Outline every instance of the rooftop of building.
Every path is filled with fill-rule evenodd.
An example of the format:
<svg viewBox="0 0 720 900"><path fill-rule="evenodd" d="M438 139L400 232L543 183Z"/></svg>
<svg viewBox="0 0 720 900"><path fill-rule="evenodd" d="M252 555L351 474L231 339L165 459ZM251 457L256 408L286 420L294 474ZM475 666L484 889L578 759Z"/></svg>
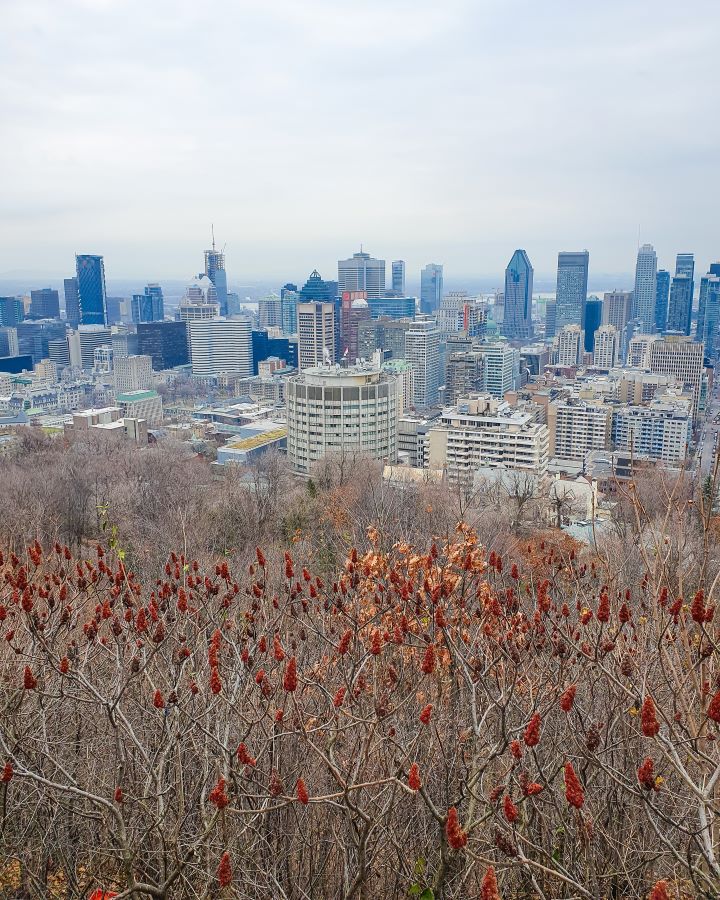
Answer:
<svg viewBox="0 0 720 900"><path fill-rule="evenodd" d="M153 390L137 390L122 393L117 395L116 399L118 403L129 403L141 400L148 400L158 398L159 396L158 392Z"/></svg>

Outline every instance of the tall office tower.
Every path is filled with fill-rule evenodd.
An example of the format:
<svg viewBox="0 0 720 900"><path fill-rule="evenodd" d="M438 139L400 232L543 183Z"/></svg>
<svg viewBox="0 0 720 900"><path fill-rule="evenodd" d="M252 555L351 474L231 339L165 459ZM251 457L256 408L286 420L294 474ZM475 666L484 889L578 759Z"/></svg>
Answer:
<svg viewBox="0 0 720 900"><path fill-rule="evenodd" d="M258 302L258 320L261 328L268 327L281 327L282 323L282 311L281 298L278 294L272 293L261 298Z"/></svg>
<svg viewBox="0 0 720 900"><path fill-rule="evenodd" d="M545 307L545 340L549 340L555 337L557 330L557 303L553 301L547 301Z"/></svg>
<svg viewBox="0 0 720 900"><path fill-rule="evenodd" d="M417 407L429 407L437 404L440 384L440 350L441 332L432 320L418 320L405 332L405 357L414 369L414 386L413 404Z"/></svg>
<svg viewBox="0 0 720 900"><path fill-rule="evenodd" d="M432 315L438 310L443 293L443 266L439 264L428 264L421 271L421 295L420 302L421 312L425 314Z"/></svg>
<svg viewBox="0 0 720 900"><path fill-rule="evenodd" d="M698 314L695 340L704 342L707 355L711 360L715 358L720 347L720 262L710 265L708 273L702 277L700 284Z"/></svg>
<svg viewBox="0 0 720 900"><path fill-rule="evenodd" d="M692 306L693 282L692 277L686 272L673 276L670 292L666 331L676 333L690 335L690 330Z"/></svg>
<svg viewBox="0 0 720 900"><path fill-rule="evenodd" d="M589 260L589 252L585 250L580 252L559 252L558 257L558 262L556 296L556 332L564 326L570 324L578 324L583 330L585 326L585 310L587 295Z"/></svg>
<svg viewBox="0 0 720 900"><path fill-rule="evenodd" d="M298 294L298 286L293 283L287 283L280 289L280 295L282 299L287 293Z"/></svg>
<svg viewBox="0 0 720 900"><path fill-rule="evenodd" d="M584 348L583 341L583 333L581 327L576 324L564 325L555 337L554 350L556 358L555 363L559 366L576 367L580 362L582 353Z"/></svg>
<svg viewBox="0 0 720 900"><path fill-rule="evenodd" d="M66 331L66 324L59 320L27 320L19 323L16 327L18 338L20 355L31 355L34 364L49 356L49 341L65 337Z"/></svg>
<svg viewBox="0 0 720 900"><path fill-rule="evenodd" d="M76 267L79 297L80 315L80 323L84 325L107 325L107 308L104 263L103 257L96 255L76 255Z"/></svg>
<svg viewBox="0 0 720 900"><path fill-rule="evenodd" d="M584 347L585 352L593 353L594 348L594 340L596 331L601 325L603 309L603 302L595 296L587 300L585 314Z"/></svg>
<svg viewBox="0 0 720 900"><path fill-rule="evenodd" d="M287 284L281 291L281 328L284 335L291 335L297 333L297 307L299 300L299 292L296 290L290 290Z"/></svg>
<svg viewBox="0 0 720 900"><path fill-rule="evenodd" d="M189 364L189 353L187 331L187 324L183 321L168 321L165 322L146 323L137 325L137 353L143 355L149 355L152 360L153 369L159 371Z"/></svg>
<svg viewBox="0 0 720 900"><path fill-rule="evenodd" d="M154 383L151 357L146 355L134 355L124 358L113 358L114 387L117 393L145 390L153 390Z"/></svg>
<svg viewBox="0 0 720 900"><path fill-rule="evenodd" d="M516 249L505 271L504 310L502 333L510 340L528 340L533 338L532 307L533 277L533 268L524 249Z"/></svg>
<svg viewBox="0 0 720 900"><path fill-rule="evenodd" d="M66 319L68 323L72 328L76 329L80 323L80 306L78 282L77 276L72 278L64 279L64 288L65 310Z"/></svg>
<svg viewBox="0 0 720 900"><path fill-rule="evenodd" d="M412 321L408 319L394 319L387 317L376 319L372 318L359 324L358 329L358 355L362 358L370 360L375 351L380 350L383 358L400 359L405 359L405 332L412 327Z"/></svg>
<svg viewBox="0 0 720 900"><path fill-rule="evenodd" d="M602 325L612 325L617 329L618 333L622 333L631 318L632 312L632 303L633 297L632 292L615 290L611 292L606 292L603 296L603 308Z"/></svg>
<svg viewBox="0 0 720 900"><path fill-rule="evenodd" d="M656 278L655 313L654 317L655 323L655 330L659 333L664 333L667 325L668 311L668 306L670 294L670 273L666 270L662 269L657 271Z"/></svg>
<svg viewBox="0 0 720 900"><path fill-rule="evenodd" d="M75 368L81 368L85 370L93 369L95 362L95 350L101 346L112 345L111 329L98 325L80 325L78 330L69 332L67 339L69 348L70 364Z"/></svg>
<svg viewBox="0 0 720 900"><path fill-rule="evenodd" d="M24 320L24 306L22 300L13 296L0 297L0 326L9 327L13 327Z"/></svg>
<svg viewBox="0 0 720 900"><path fill-rule="evenodd" d="M405 262L402 260L396 260L391 263L392 279L392 293L398 296L405 296Z"/></svg>
<svg viewBox="0 0 720 900"><path fill-rule="evenodd" d="M345 291L342 296L341 301L340 326L340 356L353 364L359 357L358 333L360 324L371 319L371 313L363 291L354 292Z"/></svg>
<svg viewBox="0 0 720 900"><path fill-rule="evenodd" d="M352 258L338 261L338 290L341 295L347 291L365 291L368 298L381 296L385 291L385 277L386 265L385 260L376 259L361 250L360 252L353 254Z"/></svg>
<svg viewBox="0 0 720 900"><path fill-rule="evenodd" d="M31 291L30 316L37 318L60 318L59 296L58 291L50 288Z"/></svg>
<svg viewBox="0 0 720 900"><path fill-rule="evenodd" d="M362 453L386 462L394 462L397 457L397 432L401 398L399 378L370 365L365 364L346 368L310 367L287 381L287 458L296 471L308 473L313 463L329 453Z"/></svg>
<svg viewBox="0 0 720 900"><path fill-rule="evenodd" d="M188 341L193 376L208 376L224 373L231 373L249 376L253 375L252 330L250 320L245 318L226 319L221 317L213 319L188 321Z"/></svg>
<svg viewBox="0 0 720 900"><path fill-rule="evenodd" d="M126 316L125 311L131 316L131 304L129 310L127 301L125 298L114 296L106 296L107 325L112 325L121 323Z"/></svg>
<svg viewBox="0 0 720 900"><path fill-rule="evenodd" d="M656 289L657 259L656 252L651 244L645 244L640 247L637 256L633 302L632 318L638 320L640 333L651 334L655 332L655 311Z"/></svg>
<svg viewBox="0 0 720 900"><path fill-rule="evenodd" d="M609 370L618 364L619 356L619 335L617 329L612 325L603 325L596 329L593 356L593 365L598 368Z"/></svg>
<svg viewBox="0 0 720 900"><path fill-rule="evenodd" d="M676 264L675 275L685 274L688 275L692 282L694 278L694 254L690 253L681 253L676 255Z"/></svg>
<svg viewBox="0 0 720 900"><path fill-rule="evenodd" d="M314 301L329 302L334 300L335 295L331 287L333 283L325 281L321 276L317 270L313 270L300 292L300 297L303 302Z"/></svg>
<svg viewBox="0 0 720 900"><path fill-rule="evenodd" d="M478 350L482 351L485 357L485 391L497 399L502 399L507 391L517 388L519 384L520 360L520 351L503 340L479 346Z"/></svg>
<svg viewBox="0 0 720 900"><path fill-rule="evenodd" d="M0 357L19 356L19 347L17 329L4 326L0 328Z"/></svg>
<svg viewBox="0 0 720 900"><path fill-rule="evenodd" d="M150 284L146 286L143 294L133 295L131 307L132 315L132 321L137 324L163 320L164 316L164 301L161 287L157 284Z"/></svg>
<svg viewBox="0 0 720 900"><path fill-rule="evenodd" d="M223 252L216 250L213 230L212 249L205 251L205 274L212 282L215 287L217 301L220 307L220 314L223 316L227 315L227 302L228 298L227 283L227 278L225 268L225 257Z"/></svg>
<svg viewBox="0 0 720 900"><path fill-rule="evenodd" d="M299 303L297 307L298 331L298 366L300 370L314 366L330 364L336 362L337 324L335 304L331 302L312 301Z"/></svg>
<svg viewBox="0 0 720 900"><path fill-rule="evenodd" d="M67 336L61 338L53 339L48 342L48 359L55 363L57 371L59 371L70 366L70 360L68 340Z"/></svg>

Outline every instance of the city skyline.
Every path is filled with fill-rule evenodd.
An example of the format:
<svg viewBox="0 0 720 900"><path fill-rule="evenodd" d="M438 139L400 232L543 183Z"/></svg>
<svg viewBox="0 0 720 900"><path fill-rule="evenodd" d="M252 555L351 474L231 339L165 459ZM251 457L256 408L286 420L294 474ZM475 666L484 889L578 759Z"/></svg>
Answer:
<svg viewBox="0 0 720 900"><path fill-rule="evenodd" d="M218 2L210 14L187 2L146 5L132 0L70 0L60 8L44 0L5 3L2 73L8 87L0 104L7 137L0 151L7 184L0 256L0 275L20 271L70 276L67 262L76 252L104 254L110 277L185 278L196 268L195 248L208 246L211 222L232 279L280 279L311 264L330 274L337 259L364 246L381 259L404 259L410 276L435 259L457 278L500 276L514 247L524 247L539 279L551 275L558 250L588 247L596 273L632 274L638 241L651 243L668 267L677 252L692 250L704 266L717 256L711 225L719 194L714 171L720 128L713 115L713 55L720 8L700 0L691 17L670 2L567 7L555 1L539 9L517 2L368 2L347 7L318 0L298 6L286 0L271 4ZM557 127L560 110L574 110L572 127ZM239 42L244 50L242 67L231 49Z"/></svg>

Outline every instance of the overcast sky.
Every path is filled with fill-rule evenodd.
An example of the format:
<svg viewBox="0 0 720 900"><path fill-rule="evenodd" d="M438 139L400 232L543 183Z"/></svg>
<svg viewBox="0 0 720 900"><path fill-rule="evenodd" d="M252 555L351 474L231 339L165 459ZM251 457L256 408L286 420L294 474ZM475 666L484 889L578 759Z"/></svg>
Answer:
<svg viewBox="0 0 720 900"><path fill-rule="evenodd" d="M538 275L553 273L558 249L590 249L591 274L632 272L638 237L655 244L661 265L670 266L677 251L694 251L700 271L720 256L720 117L718 113L720 18L719 0L542 0L17 0L0 0L0 172L0 272L72 273L74 252L103 253L108 277L182 278L200 269L212 222L220 245L225 243L229 278L303 278L315 265L330 278L338 260L363 245L375 256L406 259L410 274L429 261L442 262L451 277L491 276L501 273L516 246L526 248Z"/></svg>

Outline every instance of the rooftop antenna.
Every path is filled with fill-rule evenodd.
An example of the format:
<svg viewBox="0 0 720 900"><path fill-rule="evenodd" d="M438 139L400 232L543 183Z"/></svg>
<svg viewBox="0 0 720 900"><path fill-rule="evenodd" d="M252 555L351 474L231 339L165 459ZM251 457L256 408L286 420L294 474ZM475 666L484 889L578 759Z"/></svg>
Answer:
<svg viewBox="0 0 720 900"><path fill-rule="evenodd" d="M215 247L214 228L214 224L211 223L212 246L213 252L215 251Z"/></svg>

